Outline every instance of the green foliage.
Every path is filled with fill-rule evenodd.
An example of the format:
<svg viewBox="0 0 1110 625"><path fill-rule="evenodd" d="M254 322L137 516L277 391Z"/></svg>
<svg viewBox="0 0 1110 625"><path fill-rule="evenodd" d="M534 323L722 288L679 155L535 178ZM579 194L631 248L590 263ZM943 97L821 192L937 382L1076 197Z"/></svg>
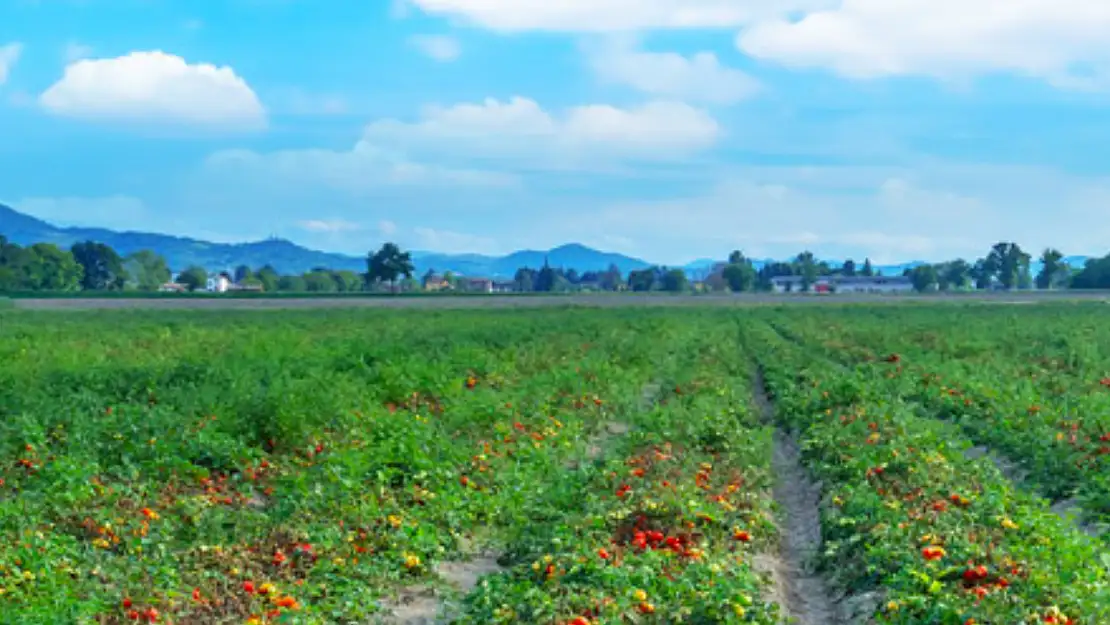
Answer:
<svg viewBox="0 0 1110 625"><path fill-rule="evenodd" d="M207 284L208 273L203 267L193 266L186 269L180 273L177 279L178 283L186 286L191 291L197 291L205 288Z"/></svg>
<svg viewBox="0 0 1110 625"><path fill-rule="evenodd" d="M91 241L86 241L72 246L70 251L76 263L82 267L81 288L88 290L121 290L127 282L128 274L124 267L122 258L110 247L104 244Z"/></svg>
<svg viewBox="0 0 1110 625"><path fill-rule="evenodd" d="M172 274L164 258L150 250L143 250L127 256L124 260L124 266L129 278L129 284L138 290L149 291L156 291L164 284L170 281Z"/></svg>
<svg viewBox="0 0 1110 625"><path fill-rule="evenodd" d="M414 270L410 253L401 251L396 244L387 241L377 252L367 255L367 281L371 284L378 281L389 283L392 291L399 277L411 278Z"/></svg>

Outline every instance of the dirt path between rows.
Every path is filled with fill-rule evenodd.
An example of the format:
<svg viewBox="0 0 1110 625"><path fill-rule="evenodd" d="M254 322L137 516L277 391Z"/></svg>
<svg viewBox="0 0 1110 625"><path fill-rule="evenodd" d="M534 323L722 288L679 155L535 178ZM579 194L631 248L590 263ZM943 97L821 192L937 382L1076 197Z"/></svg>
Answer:
<svg viewBox="0 0 1110 625"><path fill-rule="evenodd" d="M781 511L779 522L780 541L778 553L764 555L759 563L771 573L776 587L776 598L784 609L786 621L802 625L832 625L841 623L836 603L832 600L826 579L814 570L814 560L822 546L819 503L821 495L821 486L812 481L800 461L800 451L795 439L781 429L776 429L774 436L773 472L775 476L774 497ZM756 370L753 386L755 402L767 424L774 424L774 407L767 394L761 370Z"/></svg>

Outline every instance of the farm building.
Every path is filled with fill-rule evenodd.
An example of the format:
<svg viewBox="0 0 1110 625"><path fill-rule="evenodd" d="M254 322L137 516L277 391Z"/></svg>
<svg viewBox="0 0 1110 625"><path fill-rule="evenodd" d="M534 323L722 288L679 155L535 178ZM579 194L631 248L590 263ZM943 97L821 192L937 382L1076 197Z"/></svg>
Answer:
<svg viewBox="0 0 1110 625"><path fill-rule="evenodd" d="M858 276L854 277L839 277L834 279L835 291L843 293L905 293L912 292L914 288L911 279L905 276L881 276L867 277Z"/></svg>
<svg viewBox="0 0 1110 625"><path fill-rule="evenodd" d="M821 276L816 279L811 288L810 293L868 293L883 294L906 293L913 291L913 283L908 277L902 276ZM771 279L772 290L778 293L803 292L803 280L801 276L779 276Z"/></svg>

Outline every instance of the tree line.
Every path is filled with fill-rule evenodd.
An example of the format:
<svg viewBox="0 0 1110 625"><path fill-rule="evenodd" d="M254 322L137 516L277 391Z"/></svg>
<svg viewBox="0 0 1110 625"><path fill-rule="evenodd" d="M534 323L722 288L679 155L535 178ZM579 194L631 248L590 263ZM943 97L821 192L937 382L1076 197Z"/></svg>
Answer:
<svg viewBox="0 0 1110 625"><path fill-rule="evenodd" d="M38 243L25 247L11 242L0 234L0 292L42 291L59 292L92 291L157 291L175 278L164 257L150 250L142 250L123 256L107 244L89 241L75 243L67 249L50 243ZM378 250L366 256L367 271L363 273L319 267L302 274L282 274L268 264L256 270L243 264L233 271L219 272L231 282L244 286L256 286L267 292L312 292L331 293L364 291L382 288L397 289L399 279L411 280L413 267L410 254L387 242ZM207 289L210 271L194 264L177 273L176 283L191 291Z"/></svg>
<svg viewBox="0 0 1110 625"><path fill-rule="evenodd" d="M0 234L0 291L156 291L174 278L165 258L148 249L122 256L107 244L84 240L66 248L45 242L25 247L12 243ZM1088 260L1082 268L1069 266L1060 250L1046 248L1039 257L1041 269L1033 276L1031 255L1014 242L999 242L974 262L961 259L917 266L904 272L918 291L1001 288L1006 289L1110 289L1110 256ZM366 255L366 272L318 267L302 274L281 274L269 264L257 269L244 265L222 273L231 283L270 292L340 293L382 290L419 290L423 285L413 278L412 254L389 242ZM579 290L684 292L693 287L684 270L659 265L631 271L626 277L615 264L603 271L583 271L552 267L546 262L538 269L524 267L514 273L513 290L527 292L558 292ZM838 267L817 259L807 250L787 261L765 263L759 266L737 249L707 275L701 285L709 291L770 291L775 277L798 276L802 291L809 291L820 277L835 276L853 277L878 275L869 258L859 265L850 258ZM189 291L206 289L210 272L201 266L190 266L177 274L176 281Z"/></svg>

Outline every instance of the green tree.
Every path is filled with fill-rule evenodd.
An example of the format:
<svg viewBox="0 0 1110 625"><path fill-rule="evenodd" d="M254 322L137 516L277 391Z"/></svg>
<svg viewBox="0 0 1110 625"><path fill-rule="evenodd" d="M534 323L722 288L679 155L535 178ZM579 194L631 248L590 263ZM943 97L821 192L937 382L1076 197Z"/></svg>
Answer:
<svg viewBox="0 0 1110 625"><path fill-rule="evenodd" d="M414 270L410 252L404 252L394 243L386 242L377 252L367 255L367 282L372 284L377 281L389 283L391 291L395 291L396 282L400 277L411 278Z"/></svg>
<svg viewBox="0 0 1110 625"><path fill-rule="evenodd" d="M151 250L141 250L128 255L124 260L124 267L128 274L129 280L128 284L139 290L146 291L155 291L172 278L172 274L164 257Z"/></svg>
<svg viewBox="0 0 1110 625"><path fill-rule="evenodd" d="M304 277L299 275L282 275L277 282L277 291L288 292L302 293L307 290L307 286Z"/></svg>
<svg viewBox="0 0 1110 625"><path fill-rule="evenodd" d="M252 271L250 267L244 264L245 265L239 265L235 270L233 277L235 284L242 284L247 280L253 276Z"/></svg>
<svg viewBox="0 0 1110 625"><path fill-rule="evenodd" d="M267 264L256 273L255 277L259 282L265 292L270 292L279 290L280 275L272 266Z"/></svg>
<svg viewBox="0 0 1110 625"><path fill-rule="evenodd" d="M306 291L316 293L328 293L335 292L339 289L330 271L317 270L304 274L303 278Z"/></svg>
<svg viewBox="0 0 1110 625"><path fill-rule="evenodd" d="M331 277L336 284L337 290L341 292L356 292L360 290L363 282L361 278L356 272L348 270L338 270L331 273Z"/></svg>
<svg viewBox="0 0 1110 625"><path fill-rule="evenodd" d="M609 291L616 291L623 282L623 276L619 268L614 264L610 264L607 270L598 275L598 284L601 289Z"/></svg>
<svg viewBox="0 0 1110 625"><path fill-rule="evenodd" d="M855 262L851 259L847 259L844 263L841 269L841 273L846 277L854 277L856 274L856 267Z"/></svg>
<svg viewBox="0 0 1110 625"><path fill-rule="evenodd" d="M813 285L815 284L818 277L818 267L813 254L809 251L805 251L796 256L795 263L798 267L798 272L802 277L802 290L806 292L810 291Z"/></svg>
<svg viewBox="0 0 1110 625"><path fill-rule="evenodd" d="M70 250L75 260L83 269L81 287L86 290L121 290L126 283L128 277L123 265L123 261L113 248L105 244L91 241L85 241L73 245Z"/></svg>
<svg viewBox="0 0 1110 625"><path fill-rule="evenodd" d="M655 287L657 272L657 268L647 268L645 269L630 271L628 279L628 285L630 289L635 292L643 292L650 291Z"/></svg>
<svg viewBox="0 0 1110 625"><path fill-rule="evenodd" d="M685 272L681 269L672 269L664 272L661 281L663 290L670 292L682 292L688 289L688 280Z"/></svg>
<svg viewBox="0 0 1110 625"><path fill-rule="evenodd" d="M514 276L515 289L521 292L530 292L534 290L534 284L536 276L536 271L530 268L524 267L517 270Z"/></svg>
<svg viewBox="0 0 1110 625"><path fill-rule="evenodd" d="M1064 255L1058 250L1050 248L1043 251L1040 259L1042 266L1035 279L1037 289L1052 289L1065 285L1071 273L1068 265L1063 261Z"/></svg>
<svg viewBox="0 0 1110 625"><path fill-rule="evenodd" d="M1028 271L1030 256L1023 251L1018 244L1014 243L1001 242L994 245L985 260L985 268L992 276L996 276L1001 286L1009 290L1018 287L1023 273Z"/></svg>
<svg viewBox="0 0 1110 625"><path fill-rule="evenodd" d="M533 289L537 292L551 292L555 287L557 275L554 269L550 267L548 260L545 258L544 266L536 273L533 283Z"/></svg>
<svg viewBox="0 0 1110 625"><path fill-rule="evenodd" d="M203 289L207 287L208 273L206 269L199 266L194 265L189 267L180 273L177 278L177 283L184 285L190 291L195 291Z"/></svg>
<svg viewBox="0 0 1110 625"><path fill-rule="evenodd" d="M1070 282L1070 287L1074 289L1110 289L1110 254L1104 257L1097 259L1088 259L1081 270L1075 273Z"/></svg>
<svg viewBox="0 0 1110 625"><path fill-rule="evenodd" d="M31 266L26 275L29 279L27 286L35 290L58 291L70 291L79 289L83 275L83 269L69 251L61 249L54 244L44 243L37 243L28 248L27 259Z"/></svg>
<svg viewBox="0 0 1110 625"><path fill-rule="evenodd" d="M874 270L871 262L869 258L865 258L864 265L858 275L865 277L870 277L874 276Z"/></svg>
<svg viewBox="0 0 1110 625"><path fill-rule="evenodd" d="M722 276L729 289L734 292L744 292L754 290L756 279L756 272L750 263L729 263L722 271Z"/></svg>
<svg viewBox="0 0 1110 625"><path fill-rule="evenodd" d="M915 290L919 292L924 292L934 290L938 285L938 276L936 268L932 265L924 264L926 265L920 265L908 270L908 274Z"/></svg>

